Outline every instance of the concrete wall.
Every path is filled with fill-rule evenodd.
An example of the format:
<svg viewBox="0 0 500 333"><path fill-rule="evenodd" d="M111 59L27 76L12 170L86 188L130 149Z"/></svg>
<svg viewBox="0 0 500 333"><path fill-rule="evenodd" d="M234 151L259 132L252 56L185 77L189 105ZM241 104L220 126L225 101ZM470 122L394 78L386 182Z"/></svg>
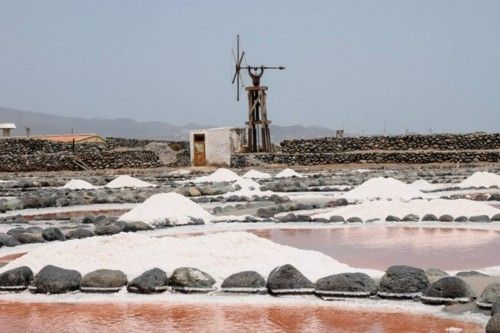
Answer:
<svg viewBox="0 0 500 333"><path fill-rule="evenodd" d="M204 134L205 138L205 145L206 165L222 165L229 166L231 163L231 155L236 152L242 152L244 149L245 130L236 128L214 128L210 129L204 129L191 131L189 136L190 140L190 148L191 164L194 164L194 134Z"/></svg>

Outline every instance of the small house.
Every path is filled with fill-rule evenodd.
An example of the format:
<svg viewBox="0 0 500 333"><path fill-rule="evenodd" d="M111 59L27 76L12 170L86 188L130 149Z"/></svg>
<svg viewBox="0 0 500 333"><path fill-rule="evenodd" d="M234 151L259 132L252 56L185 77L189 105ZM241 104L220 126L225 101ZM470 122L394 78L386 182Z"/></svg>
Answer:
<svg viewBox="0 0 500 333"><path fill-rule="evenodd" d="M214 165L221 166L229 166L231 162L231 156L236 153L246 152L245 151L247 147L246 136L246 129L242 128L219 128L203 129L190 131L189 137L190 141L190 147L191 165L196 166Z"/></svg>
<svg viewBox="0 0 500 333"><path fill-rule="evenodd" d="M12 130L15 129L16 129L16 125L12 123L0 123L0 129L2 129L2 136L5 137L10 137L12 134Z"/></svg>

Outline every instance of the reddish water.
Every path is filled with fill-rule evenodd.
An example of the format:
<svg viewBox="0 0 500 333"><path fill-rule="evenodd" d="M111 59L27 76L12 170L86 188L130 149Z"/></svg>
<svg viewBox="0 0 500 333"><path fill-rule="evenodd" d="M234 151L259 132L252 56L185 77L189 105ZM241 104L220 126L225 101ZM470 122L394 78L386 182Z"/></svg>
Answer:
<svg viewBox="0 0 500 333"><path fill-rule="evenodd" d="M500 259L497 254L500 253L500 231L474 230L463 228L449 228L366 226L361 227L326 229L269 229L255 230L251 232L280 244L293 246L299 248L320 251L342 262L354 267L379 269L384 270L391 265L400 264L411 265L424 268L433 267L449 270L475 269L500 265Z"/></svg>
<svg viewBox="0 0 500 333"><path fill-rule="evenodd" d="M83 333L98 332L112 333L163 332L290 332L371 333L401 333L406 332L445 333L448 327L462 328L464 333L476 333L483 332L484 328L476 324L466 323L428 316L418 315L411 316L399 313L360 312L313 306L262 306L198 305L150 304L37 304L0 302L0 319L1 331L13 333L48 332L54 333L73 332Z"/></svg>

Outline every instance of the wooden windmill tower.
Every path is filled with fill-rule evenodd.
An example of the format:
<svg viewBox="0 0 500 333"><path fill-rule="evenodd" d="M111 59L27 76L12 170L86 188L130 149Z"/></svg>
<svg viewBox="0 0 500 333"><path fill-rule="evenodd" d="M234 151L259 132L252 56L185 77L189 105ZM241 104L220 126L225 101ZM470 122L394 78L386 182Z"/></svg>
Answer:
<svg viewBox="0 0 500 333"><path fill-rule="evenodd" d="M265 70L272 69L285 70L284 66L273 66L273 67L261 65L262 66L241 66L244 59L245 52L243 51L240 55L239 35L236 36L236 54L232 53L235 59L235 73L233 77L232 83L236 85L237 100L239 101L241 80L240 73L241 70L247 70L248 74L252 80L252 86L245 87L248 97L248 122L247 120L248 152L270 152L272 149L269 125L272 122L268 119L266 98L268 87L260 85L260 80Z"/></svg>

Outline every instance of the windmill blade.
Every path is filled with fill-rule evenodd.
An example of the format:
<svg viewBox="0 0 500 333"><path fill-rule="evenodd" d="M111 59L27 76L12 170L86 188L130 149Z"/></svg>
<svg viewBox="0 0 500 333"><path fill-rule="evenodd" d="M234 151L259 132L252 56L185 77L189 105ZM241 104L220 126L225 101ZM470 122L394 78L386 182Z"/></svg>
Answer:
<svg viewBox="0 0 500 333"><path fill-rule="evenodd" d="M243 51L240 58L239 59L238 63L236 64L239 66L241 66L241 61L242 63L245 53L244 51Z"/></svg>
<svg viewBox="0 0 500 333"><path fill-rule="evenodd" d="M237 85L236 89L237 91L237 101L239 101L240 97L240 76L238 71L237 80Z"/></svg>
<svg viewBox="0 0 500 333"><path fill-rule="evenodd" d="M232 84L234 84L237 77L239 78L239 70L236 70L232 80Z"/></svg>

